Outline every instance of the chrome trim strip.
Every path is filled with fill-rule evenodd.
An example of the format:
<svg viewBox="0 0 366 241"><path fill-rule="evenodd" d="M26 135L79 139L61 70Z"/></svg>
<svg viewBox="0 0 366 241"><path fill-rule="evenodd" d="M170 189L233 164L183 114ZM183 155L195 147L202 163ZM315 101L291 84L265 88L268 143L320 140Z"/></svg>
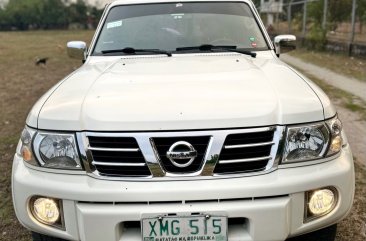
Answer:
<svg viewBox="0 0 366 241"><path fill-rule="evenodd" d="M96 151L103 151L120 152L137 152L141 149L137 148L107 148L93 147L89 147L89 150Z"/></svg>
<svg viewBox="0 0 366 241"><path fill-rule="evenodd" d="M268 157L251 158L241 159L225 160L221 160L220 159L219 164L227 164L236 163L253 162L266 160L270 160L272 157L270 156L266 156Z"/></svg>
<svg viewBox="0 0 366 241"><path fill-rule="evenodd" d="M225 145L225 147L223 148L228 149L245 148L250 147L265 146L269 145L273 145L275 144L272 140L272 142L255 143L251 144L247 144L233 145Z"/></svg>
<svg viewBox="0 0 366 241"><path fill-rule="evenodd" d="M122 166L139 167L145 166L148 164L144 163L129 163L125 162L127 163L115 162L104 162L92 161L93 166L94 165L111 166Z"/></svg>
<svg viewBox="0 0 366 241"><path fill-rule="evenodd" d="M273 138L273 142L276 144L272 146L270 154L272 157L271 161L270 159L266 167L266 169L270 169L274 167L277 169L279 164L282 157L283 152L285 143L285 137L286 127L284 126L280 126L275 130Z"/></svg>
<svg viewBox="0 0 366 241"><path fill-rule="evenodd" d="M271 126L269 127L264 127L240 129L207 130L199 131L177 131L155 132L130 132L126 133L106 132L77 132L77 140L80 150L80 156L83 162L84 167L88 175L94 178L107 180L126 181L169 181L190 180L195 179L204 180L216 178L235 178L249 176L261 175L277 170L282 151L283 134L285 130L285 126ZM134 177L124 176L117 177L101 175L93 164L93 160L87 136L116 137L131 137L135 138L139 146L141 152L151 173L151 176ZM219 156L224 146L224 141L229 134L250 133L269 131L274 131L273 144L271 148L271 157L265 169L260 171L244 173L225 174L217 174L213 173L216 165L219 161ZM204 162L201 169L194 173L178 174L170 173L166 172L160 163L158 154L156 151L153 139L160 137L178 137L210 136L210 138L204 158Z"/></svg>

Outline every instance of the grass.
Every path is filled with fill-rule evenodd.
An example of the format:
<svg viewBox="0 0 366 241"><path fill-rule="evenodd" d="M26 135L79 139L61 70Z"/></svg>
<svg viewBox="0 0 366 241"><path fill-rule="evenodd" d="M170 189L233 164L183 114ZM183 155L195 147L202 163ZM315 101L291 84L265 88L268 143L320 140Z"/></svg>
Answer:
<svg viewBox="0 0 366 241"><path fill-rule="evenodd" d="M0 241L30 241L30 233L20 225L15 217L12 205L10 183L12 160L20 133L24 126L27 113L38 98L52 86L80 65L80 61L72 60L67 57L65 47L66 42L72 40L83 40L87 42L92 38L92 31L34 31L30 32L0 32L0 131L0 168L1 172L0 179ZM365 219L366 175L365 170L356 165L356 190L357 194L352 212L348 218L339 225L337 241L365 241ZM322 85L326 92L337 99L344 99L349 108L363 112L364 104L356 101L350 96L328 86ZM34 61L37 56L50 58L46 68L35 66Z"/></svg>
<svg viewBox="0 0 366 241"><path fill-rule="evenodd" d="M360 80L366 82L366 59L363 59L345 56L345 55L326 52L321 52L307 51L303 49L296 49L298 50L288 53L291 55L299 58L303 60L328 69L340 74L355 78Z"/></svg>

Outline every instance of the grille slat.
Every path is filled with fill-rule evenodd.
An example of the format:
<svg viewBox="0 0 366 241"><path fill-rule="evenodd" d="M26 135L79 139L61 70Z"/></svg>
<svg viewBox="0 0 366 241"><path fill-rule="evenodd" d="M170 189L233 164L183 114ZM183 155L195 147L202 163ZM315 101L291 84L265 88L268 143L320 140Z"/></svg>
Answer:
<svg viewBox="0 0 366 241"><path fill-rule="evenodd" d="M228 135L225 140L224 145L222 149L219 157L219 161L216 165L214 172L216 174L245 173L250 172L263 171L266 167L270 159L271 161L271 151L272 147L275 143L273 141L274 133L274 129L269 131L257 132L233 134Z"/></svg>
<svg viewBox="0 0 366 241"><path fill-rule="evenodd" d="M146 163L129 163L125 162L121 163L119 162L114 163L100 162L94 161L91 163L95 165L110 166L146 166Z"/></svg>
<svg viewBox="0 0 366 241"><path fill-rule="evenodd" d="M108 166L96 166L98 171L100 175L105 176L127 176L132 177L130 176L143 177L150 176L150 172L148 168L140 167L130 167L126 166L120 167L112 166L114 167Z"/></svg>
<svg viewBox="0 0 366 241"><path fill-rule="evenodd" d="M232 145L225 145L225 149L231 149L244 148L249 147L264 146L273 145L276 143L272 142L263 142L261 143L256 143L248 144Z"/></svg>
<svg viewBox="0 0 366 241"><path fill-rule="evenodd" d="M88 149L95 151L101 151L118 152L138 152L139 150L139 148L105 148L95 147L91 147Z"/></svg>
<svg viewBox="0 0 366 241"><path fill-rule="evenodd" d="M196 137L166 137L153 138L154 145L159 156L160 161L162 166L167 172L174 173L183 174L190 173L198 171L202 167L204 160L204 156L206 152L210 137L208 136L200 136ZM166 154L169 149L172 145L179 141L184 141L190 143L194 147L198 154L194 161L187 167L177 167L167 158Z"/></svg>
<svg viewBox="0 0 366 241"><path fill-rule="evenodd" d="M91 147L100 148L138 148L138 145L134 137L107 137L93 136L89 136L89 143Z"/></svg>
<svg viewBox="0 0 366 241"><path fill-rule="evenodd" d="M262 161L260 162L254 162L236 163L235 165L231 164L231 165L222 164L216 165L215 169L215 173L221 174L225 174L244 173L260 171L263 171L266 166L268 162L269 161Z"/></svg>
<svg viewBox="0 0 366 241"><path fill-rule="evenodd" d="M219 163L222 164L240 163L247 162L251 162L267 160L271 159L271 156L267 156L267 157L250 158L242 159L226 160L220 160Z"/></svg>
<svg viewBox="0 0 366 241"><path fill-rule="evenodd" d="M274 131L270 130L272 131L254 132L248 133L232 134L228 135L228 136L225 142L225 145L236 145L249 144L265 142L271 142L273 139L273 133Z"/></svg>
<svg viewBox="0 0 366 241"><path fill-rule="evenodd" d="M137 177L149 176L151 175L150 171L135 139L131 137L104 137L88 136L90 148L89 149L92 155L93 159L92 163L100 175L109 176L139 176Z"/></svg>

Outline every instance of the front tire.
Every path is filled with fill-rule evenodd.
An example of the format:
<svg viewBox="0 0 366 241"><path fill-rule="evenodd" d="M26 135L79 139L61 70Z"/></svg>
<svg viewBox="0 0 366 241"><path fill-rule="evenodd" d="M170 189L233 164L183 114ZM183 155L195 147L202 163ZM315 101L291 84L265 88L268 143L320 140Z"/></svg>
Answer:
<svg viewBox="0 0 366 241"><path fill-rule="evenodd" d="M56 238L44 235L38 233L32 232L32 237L33 241L66 241L66 240L58 238Z"/></svg>
<svg viewBox="0 0 366 241"><path fill-rule="evenodd" d="M336 236L337 226L337 224L330 226L316 231L311 233L306 234L296 237L285 240L288 241L334 241Z"/></svg>

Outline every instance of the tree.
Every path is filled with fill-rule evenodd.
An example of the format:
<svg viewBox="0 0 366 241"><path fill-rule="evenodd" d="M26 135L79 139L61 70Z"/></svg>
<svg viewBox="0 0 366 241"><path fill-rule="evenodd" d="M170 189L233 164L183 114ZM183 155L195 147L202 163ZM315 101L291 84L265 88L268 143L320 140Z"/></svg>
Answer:
<svg viewBox="0 0 366 241"><path fill-rule="evenodd" d="M8 4L7 4L5 8L6 16L6 20L9 25L17 28L22 30L27 29L29 25L38 22L39 15L37 7L38 3L39 5L39 0L10 0Z"/></svg>
<svg viewBox="0 0 366 241"><path fill-rule="evenodd" d="M327 17L328 27L332 29L335 29L339 23L346 21L349 21L351 14L352 5L350 0L331 0L329 1L328 2L328 8ZM309 17L311 22L314 24L320 24L322 21L323 16L323 12L324 0L320 0L322 1L317 1L309 3L308 10Z"/></svg>
<svg viewBox="0 0 366 241"><path fill-rule="evenodd" d="M41 0L42 4L39 5L40 9L41 17L39 20L40 27L43 29L58 28L63 28L67 26L68 25L68 21L67 17L68 15L66 6L65 6L61 0Z"/></svg>
<svg viewBox="0 0 366 241"><path fill-rule="evenodd" d="M362 0L363 1L358 1L357 16L359 17L360 23L360 31L362 34L362 28L363 26L366 22L366 1Z"/></svg>
<svg viewBox="0 0 366 241"><path fill-rule="evenodd" d="M21 30L25 30L29 28L52 28L66 26L68 22L67 21L67 17L66 8L61 0L10 0L5 9L6 14L5 14L8 25L15 27Z"/></svg>
<svg viewBox="0 0 366 241"><path fill-rule="evenodd" d="M71 23L77 23L86 24L87 20L88 7L87 6L84 1L80 0L76 0L78 1L75 3L71 3L69 7L68 8L68 21Z"/></svg>

